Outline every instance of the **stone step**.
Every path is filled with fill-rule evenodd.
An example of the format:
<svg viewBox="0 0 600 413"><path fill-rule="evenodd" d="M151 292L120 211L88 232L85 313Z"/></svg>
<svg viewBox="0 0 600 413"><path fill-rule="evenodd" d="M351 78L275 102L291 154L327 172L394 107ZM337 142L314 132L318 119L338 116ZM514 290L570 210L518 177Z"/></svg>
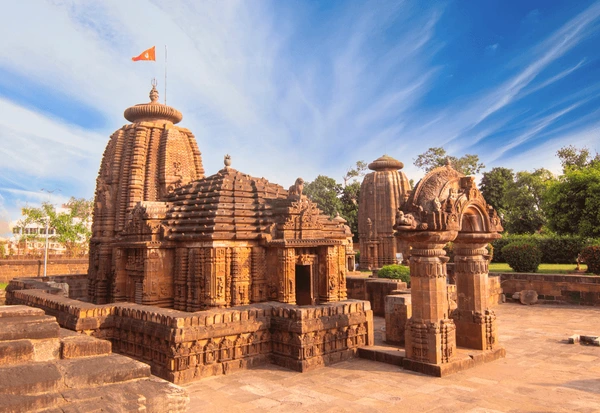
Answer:
<svg viewBox="0 0 600 413"><path fill-rule="evenodd" d="M5 395L28 395L32 394L57 391L62 385L62 380L61 373L54 362L32 362L30 363L15 365L0 368L0 394Z"/></svg>
<svg viewBox="0 0 600 413"><path fill-rule="evenodd" d="M18 316L4 317L0 318L0 341L27 339L36 339L59 338L59 326L54 317L43 315L20 315Z"/></svg>
<svg viewBox="0 0 600 413"><path fill-rule="evenodd" d="M7 413L37 412L42 411L48 413L53 412L60 413L63 411L55 407L64 400L59 393L45 393L37 395L6 394L2 394L0 398L0 412Z"/></svg>
<svg viewBox="0 0 600 413"><path fill-rule="evenodd" d="M78 400L71 399L67 396L63 395L68 403L61 407L61 412L66 413L103 413L148 412L145 405L146 401L145 396L137 394L127 393L121 390L108 389L104 386L94 390L92 397L88 399L78 397Z"/></svg>
<svg viewBox="0 0 600 413"><path fill-rule="evenodd" d="M405 357L405 350L396 347L390 346L372 345L374 346L362 347L358 348L358 354L359 358L375 361L398 366L402 366L403 361Z"/></svg>
<svg viewBox="0 0 600 413"><path fill-rule="evenodd" d="M42 316L46 314L42 309L21 305L12 305L10 306L4 306L0 307L0 318L9 317L15 317L38 316Z"/></svg>
<svg viewBox="0 0 600 413"><path fill-rule="evenodd" d="M84 357L99 356L111 354L112 348L111 342L106 340L98 339L80 334L78 335L72 335L61 338L61 358L68 359Z"/></svg>
<svg viewBox="0 0 600 413"><path fill-rule="evenodd" d="M78 358L60 360L57 365L64 378L65 385L69 388L82 388L122 382L151 376L150 366L141 362L116 354L111 354L106 356Z"/></svg>
<svg viewBox="0 0 600 413"><path fill-rule="evenodd" d="M0 342L0 366L27 362L32 360L34 356L34 344L29 340L16 340L14 341L6 341Z"/></svg>

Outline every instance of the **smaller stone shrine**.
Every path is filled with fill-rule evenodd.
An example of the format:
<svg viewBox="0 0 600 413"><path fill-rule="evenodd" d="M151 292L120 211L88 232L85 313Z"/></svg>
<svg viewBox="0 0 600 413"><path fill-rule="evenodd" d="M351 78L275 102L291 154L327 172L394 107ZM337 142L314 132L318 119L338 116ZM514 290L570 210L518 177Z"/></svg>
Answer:
<svg viewBox="0 0 600 413"><path fill-rule="evenodd" d="M504 350L498 343L496 328L496 316L488 304L488 255L486 245L501 236L502 226L494 209L488 205L476 186L473 177L463 175L455 170L449 164L431 171L419 182L397 214L395 227L397 237L409 243L412 248L410 259L412 314L406 325L405 341L407 358L403 361L404 368L441 376L472 365L474 356L458 353L457 347L480 351L476 357L492 360L504 356ZM446 264L449 260L443 248L450 241L454 242L457 308L450 313L448 302Z"/></svg>
<svg viewBox="0 0 600 413"><path fill-rule="evenodd" d="M404 173L400 171L403 167L403 163L387 155L383 155L367 166L373 171L365 176L361 185L359 203L358 221L360 256L359 269L366 270L381 268L385 265L395 264L397 260L396 254L405 250L398 245L403 243L394 237L393 229L396 212L405 200L407 195L411 188L409 181Z"/></svg>

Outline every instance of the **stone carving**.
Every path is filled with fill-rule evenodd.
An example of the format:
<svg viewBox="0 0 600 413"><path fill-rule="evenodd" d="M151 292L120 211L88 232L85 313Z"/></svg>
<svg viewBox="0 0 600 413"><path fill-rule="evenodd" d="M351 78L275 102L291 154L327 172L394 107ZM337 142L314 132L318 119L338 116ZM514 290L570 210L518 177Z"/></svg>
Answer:
<svg viewBox="0 0 600 413"><path fill-rule="evenodd" d="M399 249L396 241L393 236L393 226L397 220L396 212L403 202L405 196L410 190L410 184L404 173L399 170L403 168L402 163L391 157L384 155L367 166L373 171L365 176L361 185L359 203L358 221L360 256L359 269L370 269L379 268L385 265L396 263L396 253L402 253L406 256L406 251Z"/></svg>
<svg viewBox="0 0 600 413"><path fill-rule="evenodd" d="M419 362L436 365L453 363L457 345L485 351L498 351L494 316L487 306L488 262L487 243L500 237L501 225L496 212L488 205L475 185L473 177L465 177L448 164L430 172L420 181L397 213L395 221L396 237L412 246L410 262L410 271L414 281L412 285L412 317L408 320L405 337L407 358ZM455 310L448 304L446 263L450 259L445 256L444 245L450 241L454 241L454 253L457 301Z"/></svg>
<svg viewBox="0 0 600 413"><path fill-rule="evenodd" d="M288 193L288 197L292 199L300 199L303 197L304 181L301 177L297 178L294 184L289 188Z"/></svg>

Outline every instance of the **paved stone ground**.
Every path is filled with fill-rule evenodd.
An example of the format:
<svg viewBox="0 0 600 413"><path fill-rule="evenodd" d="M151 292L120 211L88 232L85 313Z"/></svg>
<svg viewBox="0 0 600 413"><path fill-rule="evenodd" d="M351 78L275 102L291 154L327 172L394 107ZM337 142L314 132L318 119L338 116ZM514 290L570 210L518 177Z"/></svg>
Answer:
<svg viewBox="0 0 600 413"><path fill-rule="evenodd" d="M186 386L191 398L190 411L245 412L388 412L467 412L471 413L526 412L561 412L600 413L600 347L566 344L566 338L573 334L600 335L600 309L587 307L545 306L523 306L519 304L504 304L495 308L499 321L500 340L508 352L506 358L443 378L434 378L403 370L395 366L359 359L352 360L303 374L272 366L240 372L226 376L211 377Z"/></svg>

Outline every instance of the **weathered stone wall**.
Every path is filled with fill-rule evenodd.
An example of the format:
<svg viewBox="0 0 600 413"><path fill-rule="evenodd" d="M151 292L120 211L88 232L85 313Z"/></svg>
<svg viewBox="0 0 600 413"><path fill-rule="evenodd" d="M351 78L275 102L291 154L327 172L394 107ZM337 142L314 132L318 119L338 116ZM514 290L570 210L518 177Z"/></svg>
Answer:
<svg viewBox="0 0 600 413"><path fill-rule="evenodd" d="M489 274L488 279L488 307L493 307L503 302L502 300L503 290L501 282L501 277L498 275L493 275Z"/></svg>
<svg viewBox="0 0 600 413"><path fill-rule="evenodd" d="M74 300L39 290L17 290L8 292L8 302L15 304L23 304L43 309L47 314L55 316L62 327L111 340L114 352L119 352L148 363L152 366L152 373L175 383L186 383L202 377L228 373L240 369L271 362L299 371L304 371L346 359L355 355L359 347L373 343L373 315L368 302L351 300L320 305L300 307L287 304L271 302L227 309L213 309L192 313L128 303L97 305Z"/></svg>
<svg viewBox="0 0 600 413"><path fill-rule="evenodd" d="M39 289L47 292L51 294L62 295L73 299L87 301L87 291L89 281L86 274L75 274L71 275L58 275L46 277L30 277L16 278L12 280L7 288L11 291L27 289Z"/></svg>
<svg viewBox="0 0 600 413"><path fill-rule="evenodd" d="M381 278L369 278L358 276L346 276L346 284L348 292L348 297L353 299L370 301L374 316L385 317L385 297L394 291L407 289L406 283L398 280Z"/></svg>
<svg viewBox="0 0 600 413"><path fill-rule="evenodd" d="M507 296L523 290L535 290L538 294L538 300L543 303L570 304L574 304L596 306L600 306L600 276L568 275L538 274L514 273L503 273L500 275L502 288Z"/></svg>
<svg viewBox="0 0 600 413"><path fill-rule="evenodd" d="M34 277L43 276L44 270L44 259L20 260L14 260L9 259L5 260L0 260L0 283L8 283L13 279L19 277ZM49 259L47 265L47 275L82 274L87 274L89 263L87 257L83 259Z"/></svg>

